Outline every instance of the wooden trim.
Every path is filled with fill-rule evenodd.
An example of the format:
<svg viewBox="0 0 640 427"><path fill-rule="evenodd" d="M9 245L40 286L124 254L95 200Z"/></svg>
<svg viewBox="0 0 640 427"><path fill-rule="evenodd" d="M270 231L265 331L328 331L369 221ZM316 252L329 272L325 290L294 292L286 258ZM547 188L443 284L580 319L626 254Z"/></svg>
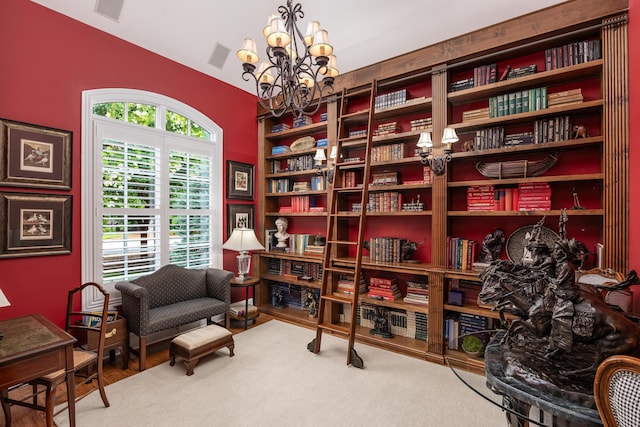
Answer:
<svg viewBox="0 0 640 427"><path fill-rule="evenodd" d="M603 117L604 155L603 161L604 183L603 206L606 213L604 221L603 238L605 253L603 267L623 272L629 270L629 216L628 212L629 200L629 102L628 97L629 89L628 54L621 54L629 51L628 40L628 24L612 26L602 29L602 47L604 62L602 82L604 105Z"/></svg>
<svg viewBox="0 0 640 427"><path fill-rule="evenodd" d="M364 85L373 79L382 80L407 74L414 74L422 69L426 70L438 64L454 62L466 57L474 56L544 38L556 33L569 31L573 27L584 26L590 23L595 23L605 17L621 13L628 9L628 0L573 0L553 6L444 41L337 76L334 84L335 94L345 88L353 88Z"/></svg>

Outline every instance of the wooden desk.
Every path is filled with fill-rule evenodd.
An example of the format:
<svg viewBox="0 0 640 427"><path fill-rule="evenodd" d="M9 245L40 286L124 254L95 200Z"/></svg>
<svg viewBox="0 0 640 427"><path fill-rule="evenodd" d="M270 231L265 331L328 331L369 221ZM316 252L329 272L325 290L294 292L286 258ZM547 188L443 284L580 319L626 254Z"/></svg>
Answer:
<svg viewBox="0 0 640 427"><path fill-rule="evenodd" d="M0 390L5 390L12 386L27 382L63 368L66 374L69 421L71 426L75 426L75 399L73 357L73 347L76 339L48 320L37 314L0 321L0 330L4 335L4 339L0 341ZM2 403L7 427L11 422L11 416L9 405Z"/></svg>

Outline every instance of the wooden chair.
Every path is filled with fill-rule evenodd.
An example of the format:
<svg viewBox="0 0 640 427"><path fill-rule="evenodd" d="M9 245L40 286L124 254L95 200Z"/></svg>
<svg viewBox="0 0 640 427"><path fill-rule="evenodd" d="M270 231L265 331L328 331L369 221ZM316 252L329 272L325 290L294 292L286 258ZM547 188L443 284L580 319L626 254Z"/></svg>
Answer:
<svg viewBox="0 0 640 427"><path fill-rule="evenodd" d="M614 355L602 362L597 370L594 382L594 396L597 407L605 427L640 427L640 358L624 355Z"/></svg>
<svg viewBox="0 0 640 427"><path fill-rule="evenodd" d="M103 370L104 348L106 336L109 296L102 286L96 283L90 282L69 291L68 296L66 322L66 330L79 340L73 352L75 377L85 380L81 383L88 384L96 380L105 407L110 407L104 388ZM10 398L7 391L2 392L3 407L10 405L18 405L38 410L45 411L47 426L53 425L53 416L67 409L65 404L54 414L54 407L59 403L56 399L57 387L66 382L66 375L64 370L60 370L39 378L28 383L32 388L32 393L22 398ZM74 299L84 291L101 293L104 299L102 312L87 312L74 310ZM86 349L86 335L93 332L99 337L97 348L92 351ZM77 402L97 389L91 388L86 392L75 398ZM38 395L45 393L45 402L44 406L38 403ZM78 382L75 389L78 390ZM15 394L21 394L17 390Z"/></svg>

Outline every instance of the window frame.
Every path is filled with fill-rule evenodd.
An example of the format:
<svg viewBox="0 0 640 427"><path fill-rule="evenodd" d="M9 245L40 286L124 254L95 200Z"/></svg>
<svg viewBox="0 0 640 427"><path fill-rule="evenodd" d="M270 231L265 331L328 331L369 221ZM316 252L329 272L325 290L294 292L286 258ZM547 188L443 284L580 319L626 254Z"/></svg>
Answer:
<svg viewBox="0 0 640 427"><path fill-rule="evenodd" d="M158 138L164 141L164 150L161 154L161 162L168 162L168 152L185 150L185 144L189 144L189 152L210 155L212 160L211 191L211 267L222 268L224 169L222 128L203 114L182 102L156 93L132 89L107 88L86 91L82 92L82 159L81 163L82 185L82 223L81 227L82 251L82 282L97 282L103 284L110 297L111 306L115 306L121 304L121 295L115 288L115 283L102 283L102 221L97 217L101 215L102 198L95 195L102 194L102 182L101 173L95 173L102 170L102 141L98 140L98 129L99 125L119 128L123 132L148 132L150 138ZM147 127L121 120L93 115L93 105L108 102L124 102L146 104L156 106L155 128ZM209 133L210 140L204 140L172 132L166 130L166 111L177 113L196 123ZM82 307L89 310L100 307L100 294L83 294ZM169 263L169 251L161 255L161 265ZM168 189L169 175L164 175L160 184ZM166 215L171 215L167 199L164 207ZM163 244L169 241L168 236L163 236Z"/></svg>

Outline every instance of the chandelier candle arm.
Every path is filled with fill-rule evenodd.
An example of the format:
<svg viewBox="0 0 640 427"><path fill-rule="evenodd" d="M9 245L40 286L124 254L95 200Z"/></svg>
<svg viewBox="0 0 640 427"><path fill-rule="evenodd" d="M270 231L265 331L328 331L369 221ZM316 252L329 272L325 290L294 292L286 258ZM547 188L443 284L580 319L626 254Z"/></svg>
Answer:
<svg viewBox="0 0 640 427"><path fill-rule="evenodd" d="M322 29L318 21L309 22L304 36L298 26L298 20L303 18L304 14L299 3L293 5L292 0L287 0L287 6L278 6L278 14L271 14L263 31L267 45L266 50L267 59L261 63L257 71L255 64L259 61L255 43L252 39L247 38L237 53L238 57L243 64L243 79L247 81L254 80L256 84L256 93L261 106L270 111L274 117L280 117L288 110L296 117L315 114L319 109L325 96L333 91L333 82L338 73L335 56L326 30Z"/></svg>

